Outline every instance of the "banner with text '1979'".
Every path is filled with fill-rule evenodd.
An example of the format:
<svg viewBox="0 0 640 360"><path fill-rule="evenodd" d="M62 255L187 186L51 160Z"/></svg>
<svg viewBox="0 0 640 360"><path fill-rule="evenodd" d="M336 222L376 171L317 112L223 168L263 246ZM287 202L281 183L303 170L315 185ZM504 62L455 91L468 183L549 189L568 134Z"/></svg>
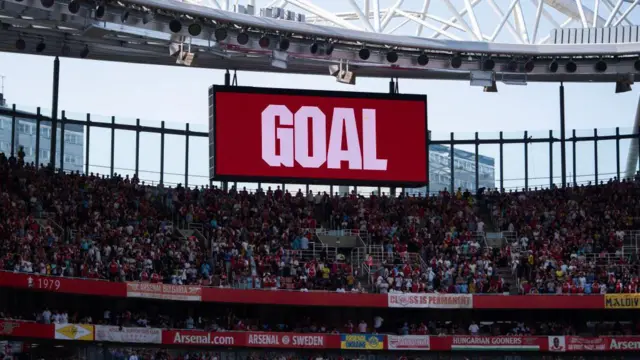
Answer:
<svg viewBox="0 0 640 360"><path fill-rule="evenodd" d="M422 186L428 181L428 156L427 105L426 96L325 91L318 91L215 86L210 89L210 157L211 175L214 180L278 182L282 181L323 183L328 184Z"/></svg>

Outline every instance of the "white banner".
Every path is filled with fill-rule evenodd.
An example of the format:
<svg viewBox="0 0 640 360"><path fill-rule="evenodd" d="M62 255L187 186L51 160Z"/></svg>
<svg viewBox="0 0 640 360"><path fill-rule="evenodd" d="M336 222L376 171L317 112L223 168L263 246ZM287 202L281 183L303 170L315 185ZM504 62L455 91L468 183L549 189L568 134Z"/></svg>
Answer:
<svg viewBox="0 0 640 360"><path fill-rule="evenodd" d="M473 298L471 294L450 294L428 293L388 293L388 307L393 308L426 308L449 309L469 309L473 308Z"/></svg>
<svg viewBox="0 0 640 360"><path fill-rule="evenodd" d="M119 342L122 343L141 343L162 344L162 330L155 328L129 328L125 327L121 328L117 326L101 326L97 325L95 328L95 341Z"/></svg>
<svg viewBox="0 0 640 360"><path fill-rule="evenodd" d="M426 351L430 350L430 336L415 335L411 335L399 336L387 335L388 343L388 350L422 350Z"/></svg>

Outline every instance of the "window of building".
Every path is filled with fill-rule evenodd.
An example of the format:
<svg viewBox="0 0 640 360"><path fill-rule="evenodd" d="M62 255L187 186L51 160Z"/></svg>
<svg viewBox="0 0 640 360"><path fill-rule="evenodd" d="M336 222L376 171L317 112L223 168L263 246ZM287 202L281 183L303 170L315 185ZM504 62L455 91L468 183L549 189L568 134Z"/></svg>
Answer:
<svg viewBox="0 0 640 360"><path fill-rule="evenodd" d="M46 160L50 158L50 151L46 149L41 149L39 158L40 156L41 161Z"/></svg>
<svg viewBox="0 0 640 360"><path fill-rule="evenodd" d="M72 132L65 131L65 134L64 139L65 143L80 145L82 144L82 136L76 133Z"/></svg>
<svg viewBox="0 0 640 360"><path fill-rule="evenodd" d="M82 163L82 157L78 156L70 155L65 154L64 158L64 162L68 164L79 165L83 164Z"/></svg>
<svg viewBox="0 0 640 360"><path fill-rule="evenodd" d="M32 135L34 134L34 128L35 128L33 124L28 123L24 121L20 121L18 125L18 131L23 134Z"/></svg>
<svg viewBox="0 0 640 360"><path fill-rule="evenodd" d="M8 152L10 148L10 144L8 142L0 141L0 152Z"/></svg>
<svg viewBox="0 0 640 360"><path fill-rule="evenodd" d="M41 137L48 138L52 137L51 136L51 128L48 126L43 126L41 125L40 129L40 133Z"/></svg>

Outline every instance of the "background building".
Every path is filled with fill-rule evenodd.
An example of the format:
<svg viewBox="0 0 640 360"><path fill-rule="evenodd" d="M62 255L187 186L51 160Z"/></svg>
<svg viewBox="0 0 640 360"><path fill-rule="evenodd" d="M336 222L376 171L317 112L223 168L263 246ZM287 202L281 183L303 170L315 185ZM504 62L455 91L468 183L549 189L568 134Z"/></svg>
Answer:
<svg viewBox="0 0 640 360"><path fill-rule="evenodd" d="M442 145L429 145L429 193L436 193L445 189L451 190L451 156L450 147ZM454 190L460 188L464 190L468 190L473 193L476 191L475 154L470 152L454 148ZM478 155L479 188L496 188L495 175L495 160L489 156ZM408 194L416 194L420 193L424 194L428 191L426 187L419 188L405 189Z"/></svg>
<svg viewBox="0 0 640 360"><path fill-rule="evenodd" d="M17 111L14 147L16 154L21 145L24 149L26 162L36 162L36 152L39 151L38 161L42 164L48 164L50 158L51 140L51 128L50 121L41 121L40 128L40 139L39 150L36 144L37 140L37 125L35 120L19 116L22 115L34 115L24 112ZM61 138L64 138L64 169L67 171L83 171L84 137L84 127L79 125L71 124L66 124L64 134L62 134L61 127L58 125L57 136L57 154L61 154L60 150ZM5 153L7 156L11 154L12 123L13 121L12 117L0 114L0 152ZM2 94L0 94L0 108L6 108L6 102ZM56 162L56 166L59 167L60 157Z"/></svg>

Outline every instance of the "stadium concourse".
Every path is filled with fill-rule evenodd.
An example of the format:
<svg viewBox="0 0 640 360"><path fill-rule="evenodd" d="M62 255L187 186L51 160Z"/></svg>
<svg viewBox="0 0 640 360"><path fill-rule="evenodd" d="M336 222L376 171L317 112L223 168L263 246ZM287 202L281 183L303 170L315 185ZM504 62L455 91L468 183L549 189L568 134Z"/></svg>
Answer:
<svg viewBox="0 0 640 360"><path fill-rule="evenodd" d="M135 177L66 174L28 164L18 157L0 156L0 270L0 338L5 339L4 356L42 356L43 352L70 359L82 353L89 358L205 358L238 357L263 358L333 358L362 356L380 350L380 356L415 357L415 350L433 351L419 357L451 358L450 350L529 351L584 354L590 351L630 351L640 348L640 323L632 311L638 308L638 259L625 248L625 241L640 219L640 183L635 179L574 188L504 193L489 191L473 195L460 190L431 197L371 196L288 193L279 189L252 194L234 189L226 192L216 188L170 188L146 186ZM325 226L335 223L365 238L369 252L361 264L352 262L358 258L322 244L318 236ZM490 227L515 235L500 248L490 248L481 234ZM499 309L526 309L530 311L504 312ZM155 344L168 345L161 349L145 348Z"/></svg>

